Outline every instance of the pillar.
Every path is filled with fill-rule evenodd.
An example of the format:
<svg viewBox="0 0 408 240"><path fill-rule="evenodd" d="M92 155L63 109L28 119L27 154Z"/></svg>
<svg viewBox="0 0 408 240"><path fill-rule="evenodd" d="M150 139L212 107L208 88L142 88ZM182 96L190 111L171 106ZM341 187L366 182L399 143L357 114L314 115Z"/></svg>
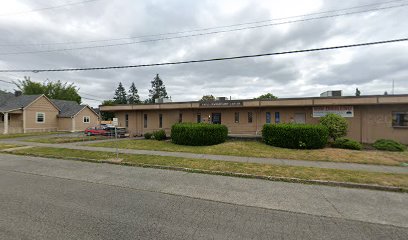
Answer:
<svg viewBox="0 0 408 240"><path fill-rule="evenodd" d="M7 134L8 134L9 120L8 122L9 113L3 113L4 115L4 132L2 133Z"/></svg>

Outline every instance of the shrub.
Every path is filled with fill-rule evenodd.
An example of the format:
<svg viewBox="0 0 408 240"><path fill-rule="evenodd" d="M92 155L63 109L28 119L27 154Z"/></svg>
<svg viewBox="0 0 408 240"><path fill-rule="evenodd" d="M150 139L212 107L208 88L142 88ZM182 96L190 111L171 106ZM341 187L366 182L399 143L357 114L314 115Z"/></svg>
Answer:
<svg viewBox="0 0 408 240"><path fill-rule="evenodd" d="M228 129L225 125L202 123L179 123L173 125L171 129L171 138L173 143L181 145L202 146L209 145L213 145L225 142L228 136Z"/></svg>
<svg viewBox="0 0 408 240"><path fill-rule="evenodd" d="M152 137L152 133L147 132L147 133L144 134L144 138L147 139L151 139Z"/></svg>
<svg viewBox="0 0 408 240"><path fill-rule="evenodd" d="M327 128L329 132L329 137L335 140L338 138L346 136L347 132L348 124L346 119L336 114L328 114L320 119L320 123L326 127L328 127Z"/></svg>
<svg viewBox="0 0 408 240"><path fill-rule="evenodd" d="M349 149L356 150L360 150L362 149L362 145L358 142L357 141L346 138L337 138L332 145L332 147L336 148Z"/></svg>
<svg viewBox="0 0 408 240"><path fill-rule="evenodd" d="M322 125L295 124L285 124L265 124L263 127L262 134L263 140L266 144L278 147L297 149L316 149L323 148L326 146L328 138L328 131L326 127Z"/></svg>
<svg viewBox="0 0 408 240"><path fill-rule="evenodd" d="M393 140L385 139L379 139L381 140L377 140L372 146L377 149L379 150L392 151L404 151L406 148L406 146L400 143Z"/></svg>
<svg viewBox="0 0 408 240"><path fill-rule="evenodd" d="M166 139L166 134L164 130L157 130L159 131L154 131L153 134L152 133L154 139L160 141L161 141Z"/></svg>

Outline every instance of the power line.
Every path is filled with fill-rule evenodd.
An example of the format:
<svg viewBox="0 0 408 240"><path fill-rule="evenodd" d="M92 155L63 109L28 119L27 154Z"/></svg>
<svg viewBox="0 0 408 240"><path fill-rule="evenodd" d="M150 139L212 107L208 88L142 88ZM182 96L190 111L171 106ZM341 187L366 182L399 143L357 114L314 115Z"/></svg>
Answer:
<svg viewBox="0 0 408 240"><path fill-rule="evenodd" d="M61 8L74 5L82 4L91 2L100 1L98 0L86 0L84 1L68 3L60 5L47 7L34 9L25 11L16 12L12 13L0 14L0 17L8 16L25 14L35 12L41 11L45 11L55 9Z"/></svg>
<svg viewBox="0 0 408 240"><path fill-rule="evenodd" d="M1 82L10 83L8 84L13 84L14 86L14 83L9 81L0 79Z"/></svg>
<svg viewBox="0 0 408 240"><path fill-rule="evenodd" d="M0 55L14 55L27 54L44 53L64 51L81 50L87 49L104 48L109 47L129 45L141 43L161 41L175 39L186 38L200 36L218 34L223 33L240 31L244 30L261 28L266 27L287 24L291 23L304 22L314 20L343 16L361 13L381 10L394 8L399 7L407 6L408 4L401 4L401 5L385 7L373 9L354 12L344 13L332 15L317 17L289 21L277 23L273 23L240 28L210 32L194 34L190 35L178 36L162 38L146 40L123 43L119 43L102 45L89 46L69 48L64 48L45 50L34 51L12 52L0 53Z"/></svg>
<svg viewBox="0 0 408 240"><path fill-rule="evenodd" d="M306 17L311 16L342 11L355 9L386 4L404 1L408 0L395 0L391 1L370 4L360 5L352 7L326 11L318 12L307 14L285 17L265 20L256 21L229 25L220 26L195 29L183 31L162 33L157 34L143 35L130 37L116 38L97 40L84 41L68 42L41 43L30 43L8 44L0 44L1 47L8 46L42 46L49 45L76 44L91 43L112 41L127 40L140 38L153 37L164 36L169 35L182 34L212 30L217 29L227 28L248 25L283 20L294 18Z"/></svg>
<svg viewBox="0 0 408 240"><path fill-rule="evenodd" d="M0 70L0 72L31 72L35 73L44 72L56 72L79 71L102 70L118 69L135 68L158 66L173 65L196 63L220 61L250 58L263 57L268 56L281 55L301 53L330 50L337 49L349 48L365 46L374 45L386 44L391 43L408 41L408 38L402 38L398 39L380 41L360 43L356 44L345 45L326 47L306 49L286 51L282 52L276 52L266 53L251 55L245 55L230 57L224 57L207 59L195 60L172 62L154 63L150 64L128 65L117 66L99 67L77 68L46 69L38 69L6 70Z"/></svg>

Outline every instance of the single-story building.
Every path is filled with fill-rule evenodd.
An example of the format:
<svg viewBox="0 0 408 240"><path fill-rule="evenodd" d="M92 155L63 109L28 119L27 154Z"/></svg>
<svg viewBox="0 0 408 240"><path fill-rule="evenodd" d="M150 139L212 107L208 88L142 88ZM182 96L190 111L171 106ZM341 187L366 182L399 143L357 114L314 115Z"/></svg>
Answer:
<svg viewBox="0 0 408 240"><path fill-rule="evenodd" d="M82 131L86 128L95 126L99 124L99 116L87 105L80 105L73 101L55 100L47 98L45 95L21 95L21 91L14 94L5 92L0 92L0 132L4 134L13 133L43 132L50 131Z"/></svg>
<svg viewBox="0 0 408 240"><path fill-rule="evenodd" d="M172 124L180 122L200 122L227 125L230 134L261 135L263 124L287 123L291 122L298 123L318 124L319 118L329 113L336 113L346 118L349 124L348 137L364 143L370 143L382 138L393 139L408 145L408 94L402 95L378 95L356 96L329 96L298 98L284 98L273 100L258 100L254 99L240 100L226 100L203 102L198 101L131 105L100 106L100 111L114 112L119 121L119 125L127 128L132 135L139 135L163 128L169 134Z"/></svg>

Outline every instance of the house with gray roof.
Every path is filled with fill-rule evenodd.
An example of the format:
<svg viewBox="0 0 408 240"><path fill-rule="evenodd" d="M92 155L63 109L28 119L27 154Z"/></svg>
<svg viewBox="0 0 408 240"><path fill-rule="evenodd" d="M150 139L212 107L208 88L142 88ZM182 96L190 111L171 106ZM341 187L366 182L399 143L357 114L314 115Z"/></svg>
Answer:
<svg viewBox="0 0 408 240"><path fill-rule="evenodd" d="M50 99L43 95L22 95L21 92L16 91L15 94L0 91L0 114L1 118L0 125L0 132L4 134L13 133L41 132L50 131L68 131L72 132L77 131L82 131L89 127L93 127L99 124L99 116L89 105L81 105L73 101L59 100Z"/></svg>

